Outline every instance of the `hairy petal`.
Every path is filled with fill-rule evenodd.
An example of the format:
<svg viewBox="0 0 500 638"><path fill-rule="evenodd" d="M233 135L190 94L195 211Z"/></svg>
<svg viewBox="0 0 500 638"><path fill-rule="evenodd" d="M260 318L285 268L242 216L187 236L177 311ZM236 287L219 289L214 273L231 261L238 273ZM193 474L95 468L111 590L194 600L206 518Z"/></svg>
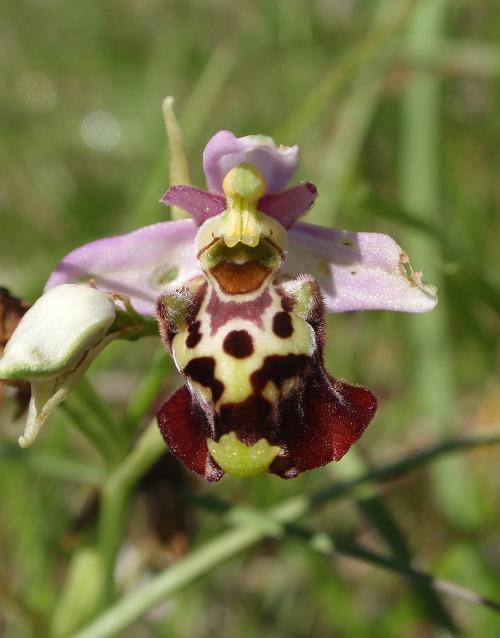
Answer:
<svg viewBox="0 0 500 638"><path fill-rule="evenodd" d="M318 280L325 298L325 308L331 312L377 309L412 312L424 312L432 310L437 302L436 287L422 283L420 273L413 272L405 252L389 235L374 233L357 233L330 229L303 223L296 223L289 232L290 250L282 271L288 276L295 277L301 273L310 273Z"/></svg>
<svg viewBox="0 0 500 638"><path fill-rule="evenodd" d="M244 162L254 165L262 174L266 183L266 194L277 193L284 189L297 169L299 158L299 151L298 146L289 147L277 146L271 138L260 135L252 135L239 138L229 131L219 131L219 132L211 138L204 149L203 158L203 163L208 189L217 193L223 194L222 182L225 176L232 168Z"/></svg>
<svg viewBox="0 0 500 638"><path fill-rule="evenodd" d="M161 223L145 227L127 234L101 239L79 247L64 257L50 277L46 285L46 290L63 283L81 282L94 280L97 287L103 291L124 294L130 297L131 302L137 312L150 316L154 316L154 303L157 296L170 284L178 286L201 273L195 253L195 239L197 228L192 220L180 220Z"/></svg>
<svg viewBox="0 0 500 638"><path fill-rule="evenodd" d="M287 230L301 216L305 214L314 203L317 196L317 190L314 184L307 182L276 194L267 195L260 199L258 203L258 209L262 212L272 217L282 224Z"/></svg>
<svg viewBox="0 0 500 638"><path fill-rule="evenodd" d="M201 226L206 220L219 214L225 210L226 206L226 201L223 196L207 192L192 186L182 185L174 185L164 194L160 201L167 205L178 207L188 212L192 217L197 226Z"/></svg>
<svg viewBox="0 0 500 638"><path fill-rule="evenodd" d="M307 381L301 402L302 414L292 402L288 406L286 400L283 411L284 437L287 453L285 457L278 457L271 467L271 471L285 478L292 478L300 473L341 459L360 437L374 417L377 407L377 400L374 394L367 389L330 378L320 365Z"/></svg>
<svg viewBox="0 0 500 638"><path fill-rule="evenodd" d="M218 481L223 476L223 472L210 457L207 445L207 436L208 424L206 418L200 410L196 410L189 391L186 386L182 386L166 401L157 413L157 419L161 433L172 454L183 463L192 471L204 476L208 481Z"/></svg>

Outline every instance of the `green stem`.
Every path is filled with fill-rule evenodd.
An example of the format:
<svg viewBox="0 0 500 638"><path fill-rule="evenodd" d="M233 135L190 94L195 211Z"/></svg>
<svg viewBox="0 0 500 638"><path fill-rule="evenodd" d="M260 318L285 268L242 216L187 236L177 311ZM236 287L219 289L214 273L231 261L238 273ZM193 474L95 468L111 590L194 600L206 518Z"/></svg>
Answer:
<svg viewBox="0 0 500 638"><path fill-rule="evenodd" d="M78 385L78 391L79 395L85 402L97 421L112 434L121 448L125 451L127 443L126 433L123 427L114 416L108 406L98 394L87 377L82 377Z"/></svg>
<svg viewBox="0 0 500 638"><path fill-rule="evenodd" d="M174 97L168 96L163 100L162 108L168 143L169 151L169 185L179 184L190 185L191 183L187 158L184 145L182 132L176 117L174 109ZM178 220L191 217L188 213L181 208L172 205L170 209L172 221Z"/></svg>
<svg viewBox="0 0 500 638"><path fill-rule="evenodd" d="M401 198L404 206L417 217L425 221L432 211L439 210L439 96L440 90L439 79L426 71L415 72L402 98ZM454 405L453 397L454 393L453 375L448 340L446 299L441 299L438 309L429 315L408 318L415 350L415 364L414 369L417 391L421 405L439 426L449 428L451 419L450 406ZM437 49L446 5L445 0L424 0L417 10L408 35L407 50L411 53L427 56L433 55ZM424 267L432 273L432 281L440 288L438 277L438 256L435 247L419 235L410 232L405 240L405 247L417 267Z"/></svg>
<svg viewBox="0 0 500 638"><path fill-rule="evenodd" d="M296 536L308 542L313 549L327 555L340 554L373 566L378 567L403 576L413 583L431 588L435 591L448 594L462 599L470 603L484 606L500 614L500 602L484 597L476 592L450 581L435 577L431 574L415 568L405 562L398 561L391 557L382 555L367 549L356 543L346 543L334 539L331 535L317 532L297 525L290 525L283 529L287 534Z"/></svg>
<svg viewBox="0 0 500 638"><path fill-rule="evenodd" d="M212 116L213 108L224 86L233 64L235 58L220 45L213 52L194 86L184 111L180 116L180 120L186 146L188 152L201 130L205 127L207 121ZM162 149L158 151L157 158L153 162L149 177L141 196L135 208L134 223L142 226L155 222L164 217L164 213L159 206L155 208L151 203L157 201L166 188L168 182L165 161L164 145L160 144Z"/></svg>
<svg viewBox="0 0 500 638"><path fill-rule="evenodd" d="M400 60L396 60L396 65L400 63L415 69L455 76L468 76L495 77L500 74L500 49L497 44L489 44L473 41L448 40L443 37L432 56L418 51L413 51L405 53Z"/></svg>
<svg viewBox="0 0 500 638"><path fill-rule="evenodd" d="M66 400L61 406L62 410L69 416L76 429L80 432L89 440L108 463L113 464L117 462L122 456L122 451L108 431L90 415L85 405L83 405L76 389Z"/></svg>
<svg viewBox="0 0 500 638"><path fill-rule="evenodd" d="M386 68L401 45L401 37L396 33L385 45L375 52L369 64L356 75L348 94L340 104L335 115L335 125L332 137L327 143L320 164L319 191L324 193L315 206L310 216L311 221L331 227L341 206L345 205L350 183L380 98L383 93ZM378 492L377 487L373 486L366 495L357 499L356 504L362 515L374 527L397 558L409 562L411 558L411 551L399 522ZM433 590L422 583L414 583L415 600L430 620L452 632L456 630L453 619ZM390 28L393 23L401 18L401 6L391 0L379 0L373 17L373 29ZM333 478L349 478L366 470L366 464L359 451L354 448L342 464L329 466Z"/></svg>
<svg viewBox="0 0 500 638"><path fill-rule="evenodd" d="M134 432L158 395L172 366L172 361L161 345L155 353L147 372L131 399L128 406L123 422L124 429L128 432Z"/></svg>
<svg viewBox="0 0 500 638"><path fill-rule="evenodd" d="M346 555L361 561L367 563L395 572L411 580L431 587L435 590L444 593L456 596L470 603L484 606L498 613L500 612L500 603L485 597L467 588L447 580L434 577L430 574L394 560L390 557L380 555L370 551L356 544L345 545L341 544L337 544L336 548L338 553Z"/></svg>
<svg viewBox="0 0 500 638"><path fill-rule="evenodd" d="M297 139L305 128L312 122L319 118L323 110L329 107L333 98L351 81L353 76L381 50L386 47L388 41L400 32L413 11L415 0L408 0L402 4L398 11L391 21L381 26L376 24L363 39L354 47L350 48L341 60L336 62L333 68L315 90L311 91L300 106L276 131L274 137L280 140Z"/></svg>
<svg viewBox="0 0 500 638"><path fill-rule="evenodd" d="M415 72L402 97L402 121L401 194L403 205L416 216L427 222L428 216L440 208L440 79L434 74L422 70ZM435 311L425 316L408 317L411 344L413 351L414 394L420 415L436 430L451 432L455 418L454 409L457 404L455 381L455 366L449 336L449 313L445 294L441 294L440 303ZM435 468L432 478L434 487L433 492L440 509L451 523L466 529L477 527L481 521L477 488L460 459L455 458ZM423 0L418 6L408 32L406 48L410 55L431 58L438 52L445 20L447 4L446 0ZM432 274L432 280L440 289L442 282L439 277L439 256L435 247L419 234L409 233L405 240L405 246L417 268L426 267Z"/></svg>
<svg viewBox="0 0 500 638"><path fill-rule="evenodd" d="M197 80L185 104L180 117L181 124L187 148L191 148L205 127L220 96L235 62L235 56L233 48L224 43L218 45L211 54L206 65Z"/></svg>
<svg viewBox="0 0 500 638"><path fill-rule="evenodd" d="M235 556L254 545L265 536L259 528L239 528L226 532L191 553L172 567L158 575L134 595L128 596L120 601L92 624L77 634L74 638L102 638L116 635L146 611L161 601L166 596L189 584L218 565Z"/></svg>
<svg viewBox="0 0 500 638"><path fill-rule="evenodd" d="M403 458L383 465L373 469L345 483L341 490L343 496L346 486L349 490L365 483L382 482L396 479L422 466L448 455L467 451L477 447L500 444L500 430L492 428L490 432L485 432L462 438L446 440ZM337 485L318 493L317 501L329 500L339 490Z"/></svg>
<svg viewBox="0 0 500 638"><path fill-rule="evenodd" d="M54 478L64 482L75 482L97 487L102 484L105 477L105 471L102 465L97 465L87 462L80 462L66 456L62 456L44 449L37 449L36 452L27 454L24 461L28 467L36 473Z"/></svg>
<svg viewBox="0 0 500 638"><path fill-rule="evenodd" d="M319 192L324 194L319 198L308 218L310 222L328 226L332 225L339 210L343 203L364 142L383 91L386 68L395 53L399 38L393 37L388 44L375 53L366 68L356 75L349 93L342 101L335 115L335 125L332 139L326 143L326 150L321 158L319 175L316 181ZM374 16L373 28L377 29L390 27L395 19L399 17L400 7L391 0L380 0Z"/></svg>
<svg viewBox="0 0 500 638"><path fill-rule="evenodd" d="M380 493L379 485L373 484L364 484L362 492L354 500L357 507L361 514L378 533L392 553L394 558L401 562L412 563L412 551L400 522L386 503ZM412 586L414 597L420 613L424 613L426 618L437 626L445 629L453 634L457 633L457 628L452 616L436 593L427 583L419 581L413 581ZM341 476L345 480L361 474L369 468L358 450L352 450L346 459L347 463L329 466L332 471L332 476Z"/></svg>
<svg viewBox="0 0 500 638"><path fill-rule="evenodd" d="M485 433L458 440L445 441L407 458L383 465L349 481L335 485L309 495L303 495L292 498L282 504L271 509L265 516L271 525L239 525L201 546L157 576L141 588L124 597L88 626L76 634L73 638L107 638L116 635L169 595L186 586L207 573L213 568L235 556L272 534L275 527L293 522L307 514L315 507L345 496L364 484L380 480L386 480L405 473L445 454L454 453L480 446L500 443L500 431ZM134 475L137 479L136 470L126 469L124 465L125 484L129 485L129 481ZM139 465L144 471L144 463Z"/></svg>
<svg viewBox="0 0 500 638"><path fill-rule="evenodd" d="M371 213L406 226L412 230L416 230L436 242L442 250L446 260L455 263L460 264L463 275L472 284L467 287L467 294L475 294L480 301L491 308L495 313L500 314L500 292L491 281L472 259L462 252L450 241L445 231L432 218L436 211L429 211L428 215L424 218L415 215L398 204L372 195L365 203L367 211Z"/></svg>
<svg viewBox="0 0 500 638"><path fill-rule="evenodd" d="M0 607L5 617L16 622L17 628L30 629L30 635L36 638L45 638L46 634L46 629L44 625L44 619L40 612L26 604L19 596L12 593L6 581L0 575ZM19 635L26 635L21 630Z"/></svg>
<svg viewBox="0 0 500 638"><path fill-rule="evenodd" d="M103 606L112 600L114 595L114 575L116 559L120 546L126 521L126 516L131 490L148 470L160 457L166 450L165 444L160 435L156 422L154 420L144 432L127 458L110 474L103 487L101 495L101 505L99 523L99 547L104 563L104 570L102 600Z"/></svg>

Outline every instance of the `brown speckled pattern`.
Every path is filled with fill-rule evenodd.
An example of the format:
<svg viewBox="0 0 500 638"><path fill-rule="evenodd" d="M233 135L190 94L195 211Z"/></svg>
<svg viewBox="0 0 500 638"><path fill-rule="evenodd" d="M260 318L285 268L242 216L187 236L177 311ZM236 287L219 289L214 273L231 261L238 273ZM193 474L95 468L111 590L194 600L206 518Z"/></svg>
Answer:
<svg viewBox="0 0 500 638"><path fill-rule="evenodd" d="M299 280L280 285L271 282L249 295L227 295L207 279L199 278L192 285L184 325L180 327L170 320L169 303L176 291L171 291L158 302L157 315L163 337L186 381L186 387L181 389L159 410L158 417L161 431L173 454L191 469L212 481L220 479L223 473L210 456L206 442L207 436L217 440L224 434L235 431L239 439L250 446L262 437L283 449L268 470L284 478L292 478L301 472L340 459L366 428L376 411L376 398L368 390L331 379L324 368L322 354L324 339L323 303L318 286L312 278L303 277ZM309 287L311 302L306 317L297 315L294 291L300 285Z"/></svg>

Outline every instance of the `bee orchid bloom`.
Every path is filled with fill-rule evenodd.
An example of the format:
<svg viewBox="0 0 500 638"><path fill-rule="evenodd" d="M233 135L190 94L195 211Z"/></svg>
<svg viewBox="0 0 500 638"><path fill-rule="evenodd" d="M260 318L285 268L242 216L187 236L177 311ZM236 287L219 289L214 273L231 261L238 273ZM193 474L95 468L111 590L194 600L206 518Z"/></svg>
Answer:
<svg viewBox="0 0 500 638"><path fill-rule="evenodd" d="M377 402L371 391L330 377L323 364L324 313L376 309L426 313L437 304L435 288L422 283L421 275L412 271L406 253L388 235L334 230L297 221L313 204L317 194L314 185L306 182L286 189L298 165L298 147L276 146L271 138L260 136L237 138L228 131L220 131L206 144L203 159L208 191L182 184L171 186L161 202L187 210L193 219L160 223L120 236L102 239L76 249L62 260L48 281L47 290L60 284L91 279L98 290L127 296L137 312L157 318L162 338L186 383L160 408L157 417L161 432L173 454L191 470L215 482L226 472L238 476L251 476L267 470L287 479L342 457L363 432L375 414Z"/></svg>

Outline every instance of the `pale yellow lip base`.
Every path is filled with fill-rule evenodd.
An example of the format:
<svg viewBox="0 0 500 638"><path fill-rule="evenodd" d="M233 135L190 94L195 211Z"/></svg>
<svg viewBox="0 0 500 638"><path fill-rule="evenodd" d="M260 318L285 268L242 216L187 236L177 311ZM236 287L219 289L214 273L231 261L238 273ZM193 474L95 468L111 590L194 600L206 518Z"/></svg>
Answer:
<svg viewBox="0 0 500 638"><path fill-rule="evenodd" d="M218 442L208 437L207 444L210 454L225 473L242 478L252 477L267 471L274 459L278 456L281 451L280 447L270 445L266 439L261 439L251 446L247 446L238 439L235 431L221 436Z"/></svg>
<svg viewBox="0 0 500 638"><path fill-rule="evenodd" d="M250 164L243 163L235 167L228 172L223 181L223 189L226 196L227 207L225 224L222 230L222 236L227 247L233 247L240 242L250 247L254 247L258 245L260 239L261 229L258 221L257 202L263 195L265 191L265 181L260 171Z"/></svg>

